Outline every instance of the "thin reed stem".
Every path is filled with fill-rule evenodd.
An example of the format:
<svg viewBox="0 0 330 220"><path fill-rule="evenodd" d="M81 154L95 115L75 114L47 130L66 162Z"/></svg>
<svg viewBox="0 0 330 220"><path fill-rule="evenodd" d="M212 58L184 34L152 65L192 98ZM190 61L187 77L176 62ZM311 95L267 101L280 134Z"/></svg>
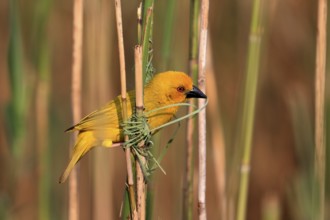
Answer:
<svg viewBox="0 0 330 220"><path fill-rule="evenodd" d="M247 63L247 70L245 82L244 94L243 112L241 130L242 128L242 136L240 139L240 147L243 147L243 156L241 164L241 168L239 192L237 212L236 220L244 220L246 215L246 211L248 191L248 187L250 171L250 162L252 146L252 138L254 123L254 115L256 99L257 85L258 80L259 68L261 46L262 36L263 36L262 15L261 0L253 0L253 9L250 30L249 43Z"/></svg>
<svg viewBox="0 0 330 220"><path fill-rule="evenodd" d="M193 199L193 186L194 164L194 153L193 136L195 120L193 118L189 118L187 123L186 142L186 146L185 167L183 189L183 219L192 219ZM195 0L191 0L190 5L190 11L189 50L189 74L192 78L195 84L196 84L198 72L198 23L199 5L199 1ZM188 110L188 114L193 113L193 107L189 106ZM191 99L190 104L196 103L194 99Z"/></svg>
<svg viewBox="0 0 330 220"><path fill-rule="evenodd" d="M10 30L9 34L8 55L8 67L10 87L12 98L8 106L7 111L8 122L10 122L8 126L10 130L12 143L12 154L16 164L20 162L23 152L23 147L24 140L26 136L26 128L23 122L26 120L26 114L29 102L29 93L24 66L24 53L22 41L21 25L20 18L19 1L13 1L15 0L9 2L9 14Z"/></svg>
<svg viewBox="0 0 330 220"><path fill-rule="evenodd" d="M123 34L122 17L121 0L115 0L115 6L116 18L117 30L118 40L119 54L120 68L121 90L121 94L123 101L126 105L126 95L127 91L126 86L126 73L125 62L124 43ZM128 119L127 118L127 106L123 105L124 110L125 110L126 108L126 112L124 111L123 114L124 120Z"/></svg>
<svg viewBox="0 0 330 220"><path fill-rule="evenodd" d="M221 219L225 220L229 219L227 213L227 202L226 179L226 155L224 135L221 118L219 112L219 101L217 97L218 91L216 82L216 78L213 66L212 57L212 50L211 41L208 44L208 55L209 59L207 61L206 66L208 74L208 79L207 83L209 96L209 105L208 111L210 118L215 119L210 122L212 135L212 140L213 158L214 166L216 170L215 174L216 186L220 202L219 206L221 211Z"/></svg>
<svg viewBox="0 0 330 220"><path fill-rule="evenodd" d="M198 212L200 220L207 220L206 209L206 109L204 109L199 113L198 122L199 126L198 130L199 136L199 170L198 193ZM208 33L208 22L209 4L209 0L202 0L201 4L200 21L200 29L199 50L198 73L198 85L201 91L205 92L206 88L206 75L205 71L206 61L207 39ZM198 104L199 108L205 105L206 99L199 99Z"/></svg>
<svg viewBox="0 0 330 220"><path fill-rule="evenodd" d="M123 32L122 21L122 17L121 0L115 0L115 7L117 26L118 42L119 50L120 70L121 86L122 110L123 121L126 122L128 117L127 114L127 100L126 93L127 95L126 82L126 73L125 62L124 45ZM130 148L126 148L125 151L126 160L127 174L128 175L127 180L129 197L130 205L130 209L133 220L137 217L135 213L136 211L135 197L134 184L134 180L132 168L131 153L131 152ZM128 141L128 135L125 135L125 142Z"/></svg>
<svg viewBox="0 0 330 220"><path fill-rule="evenodd" d="M82 57L82 50L83 28L83 0L74 0L73 5L73 44L72 82L72 89L71 93L73 113L73 124L78 123L81 117L81 93ZM79 208L78 185L78 177L77 168L72 171L69 181L69 220L79 220Z"/></svg>
<svg viewBox="0 0 330 220"><path fill-rule="evenodd" d="M163 29L164 36L162 41L161 52L161 56L160 69L161 71L168 70L172 47L171 46L173 31L173 27L176 16L175 10L177 1L175 0L168 0L167 2L165 12L166 10L166 16L167 16L164 22Z"/></svg>
<svg viewBox="0 0 330 220"><path fill-rule="evenodd" d="M142 49L141 45L137 45L136 47L135 45L135 80L136 102L136 113L139 118L143 115L143 81L142 58ZM144 179L144 174L141 166L145 166L146 161L144 157L141 157L140 161L140 163L138 159L136 159L136 168L137 190L137 203L138 219L144 220L146 216L146 185ZM144 143L140 143L140 147L144 147Z"/></svg>
<svg viewBox="0 0 330 220"><path fill-rule="evenodd" d="M138 39L137 41L140 46L142 42L142 3L141 1L137 9L137 39Z"/></svg>
<svg viewBox="0 0 330 220"><path fill-rule="evenodd" d="M49 121L48 114L49 110L50 72L50 55L49 46L46 30L49 16L50 2L46 0L47 1L37 1L34 10L34 21L32 42L35 49L34 60L34 64L38 73L38 80L36 86L36 127L36 143L38 159L38 213L38 219L49 219L51 215L50 195L51 183L50 179L51 173L47 172L50 168L50 150L48 141L49 133Z"/></svg>
<svg viewBox="0 0 330 220"><path fill-rule="evenodd" d="M150 8L148 8L146 15L146 19L144 24L144 28L142 45L143 49L142 50L142 58L143 78L143 82L146 82L146 79L151 78L148 74L151 73L148 71L148 67L150 60L151 62L151 54L148 52L152 49L151 46L152 31L153 21L153 5L151 5Z"/></svg>
<svg viewBox="0 0 330 220"><path fill-rule="evenodd" d="M37 85L36 100L36 115L39 117L36 117L36 128L37 140L36 144L38 149L38 154L39 162L38 166L39 182L38 192L39 214L39 219L49 219L51 214L50 211L50 173L46 171L50 169L50 149L46 146L49 146L47 138L49 134L49 120L48 116L49 108L49 88L50 62L48 46L48 42L40 39L41 49L38 55L38 68L39 76Z"/></svg>
<svg viewBox="0 0 330 220"><path fill-rule="evenodd" d="M143 6L142 4L142 15L143 25L143 29L146 29L147 21L146 23L147 17L146 19L148 12L149 8L153 8L154 2L154 0L142 0L143 4L142 2Z"/></svg>
<svg viewBox="0 0 330 220"><path fill-rule="evenodd" d="M324 124L325 120L324 112L325 108L324 106L325 98L325 81L326 59L326 42L327 20L327 0L318 0L318 24L317 26L318 30L317 34L316 51L316 63L315 86L315 172L318 185L318 194L319 202L318 204L319 208L313 211L315 214L314 219L318 219L322 220L325 219L325 187L326 163L325 132L325 128Z"/></svg>

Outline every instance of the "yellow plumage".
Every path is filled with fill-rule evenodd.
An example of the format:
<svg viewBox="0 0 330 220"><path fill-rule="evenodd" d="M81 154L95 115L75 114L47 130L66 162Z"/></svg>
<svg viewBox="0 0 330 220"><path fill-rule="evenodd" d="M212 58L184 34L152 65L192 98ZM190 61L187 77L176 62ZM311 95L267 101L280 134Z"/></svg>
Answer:
<svg viewBox="0 0 330 220"><path fill-rule="evenodd" d="M107 104L102 108L93 112L85 117L77 124L67 130L68 131L79 131L79 133L74 148L71 159L66 169L60 178L60 183L64 182L75 165L88 151L97 146L110 147L115 143L119 143L124 141L124 137L121 125L123 121L122 118L121 96L119 96ZM172 104L185 102L187 98L207 98L197 87L193 86L191 78L184 73L180 72L169 71L167 72L156 74L152 80L144 87L144 102L145 112L147 112L154 109ZM172 107L156 111L148 115L148 122L150 129L156 128L171 120L177 111L179 107ZM131 91L127 93L127 109L128 117L131 117L135 104L135 91Z"/></svg>

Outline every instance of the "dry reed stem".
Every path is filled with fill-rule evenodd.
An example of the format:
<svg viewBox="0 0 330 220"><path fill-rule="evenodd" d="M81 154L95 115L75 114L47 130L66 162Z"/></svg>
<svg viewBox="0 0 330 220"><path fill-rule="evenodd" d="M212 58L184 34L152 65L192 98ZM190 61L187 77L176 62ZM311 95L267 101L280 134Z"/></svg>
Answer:
<svg viewBox="0 0 330 220"><path fill-rule="evenodd" d="M127 121L128 116L127 115L127 99L126 95L127 91L126 84L126 73L125 62L124 45L123 32L122 21L122 17L121 0L115 0L115 7L117 27L118 41L119 52L120 68L121 88L122 108L123 122ZM128 187L128 191L130 203L132 218L136 219L137 215L136 214L135 195L134 188L134 180L132 168L131 153L131 152L130 148L126 148L125 151L126 161L127 173L128 177L127 179ZM126 134L125 137L125 143L128 139L128 137Z"/></svg>
<svg viewBox="0 0 330 220"><path fill-rule="evenodd" d="M139 117L141 117L143 113L143 81L142 58L142 49L141 45L137 45L136 47L135 45L135 79L136 101L136 112ZM145 164L146 162L144 157L142 157L141 156L140 164L138 159L136 159L136 168L137 190L137 203L138 219L143 220L146 218L146 188L144 179L144 175L142 170L141 163ZM143 145L139 147L143 147L144 143L141 143Z"/></svg>
<svg viewBox="0 0 330 220"><path fill-rule="evenodd" d="M49 165L48 160L47 138L49 134L49 124L48 115L49 107L48 103L49 99L49 86L48 81L39 79L37 84L36 101L36 115L37 115L36 119L37 149L38 150L37 154L39 159L38 162L38 168L39 190L38 194L39 198L39 219L45 218L49 218L49 208L50 208L49 204L48 187L45 190L45 184L47 176L47 170Z"/></svg>
<svg viewBox="0 0 330 220"><path fill-rule="evenodd" d="M199 128L199 170L198 193L198 209L199 219L203 220L207 219L206 212L206 151L206 111L204 108L199 114L198 120ZM205 92L205 85L206 75L205 71L206 61L207 37L208 33L208 22L209 4L209 0L202 0L201 4L200 27L199 53L199 61L198 85L201 91ZM198 105L200 109L205 103L205 99L199 99Z"/></svg>
<svg viewBox="0 0 330 220"><path fill-rule="evenodd" d="M136 98L136 102L137 112L140 112L140 110L143 110L143 76L142 71L142 47L141 45L137 45L136 47L135 45L135 76L136 74L135 82Z"/></svg>
<svg viewBox="0 0 330 220"><path fill-rule="evenodd" d="M86 89L83 93L84 106L88 112L93 110L109 100L109 98L113 96L113 92L109 83L110 71L112 64L109 60L109 54L117 44L113 46L113 37L112 33L114 28L113 24L108 24L112 13L108 13L112 2L102 0L100 1L84 1L84 12L86 18L84 24L84 36L83 73ZM115 173L117 162L113 160L114 156L112 150L107 150L99 149L92 152L80 165L81 173L79 179L79 187L80 197L80 216L87 216L92 219L110 219L117 214L114 207L109 205L113 202L112 191L114 185ZM105 174L104 170L105 166L107 169Z"/></svg>
<svg viewBox="0 0 330 220"><path fill-rule="evenodd" d="M209 97L208 111L210 118L215 119L210 122L211 126L212 138L212 143L214 167L216 168L215 176L216 184L220 201L221 219L226 220L228 219L227 214L227 203L226 180L226 165L225 154L226 156L225 148L224 135L223 131L222 124L219 113L219 103L217 97L217 93L218 95L216 80L212 60L212 49L211 44L209 39L208 47L208 59L206 64L208 75L209 80L207 82Z"/></svg>
<svg viewBox="0 0 330 220"><path fill-rule="evenodd" d="M82 49L83 27L83 0L74 0L73 5L73 46L72 69L72 96L73 120L73 124L78 123L81 117L81 80L82 58ZM78 185L78 177L77 168L72 170L71 176L69 180L69 217L68 215L69 220L79 220L79 208Z"/></svg>
<svg viewBox="0 0 330 220"><path fill-rule="evenodd" d="M140 44L141 46L142 40L142 1L141 1L137 9L137 32L138 44Z"/></svg>
<svg viewBox="0 0 330 220"><path fill-rule="evenodd" d="M123 33L122 20L122 16L121 1L119 0L115 0L115 5L116 19L118 39L119 55L120 66L121 80L121 94L122 98L126 100L126 91L127 93L126 84L126 74L125 63L124 44ZM127 111L125 116L127 120Z"/></svg>
<svg viewBox="0 0 330 220"><path fill-rule="evenodd" d="M73 46L72 81L72 93L73 115L73 119L74 123L80 122L81 114L81 83L82 55L82 51L83 17L83 0L74 0L73 34Z"/></svg>
<svg viewBox="0 0 330 220"><path fill-rule="evenodd" d="M316 64L315 87L315 152L315 173L317 176L319 187L319 209L317 212L320 220L325 219L325 212L324 208L325 204L325 165L326 161L325 154L326 156L325 141L324 113L325 91L325 81L326 59L326 38L327 16L327 0L318 0L318 29L316 47Z"/></svg>

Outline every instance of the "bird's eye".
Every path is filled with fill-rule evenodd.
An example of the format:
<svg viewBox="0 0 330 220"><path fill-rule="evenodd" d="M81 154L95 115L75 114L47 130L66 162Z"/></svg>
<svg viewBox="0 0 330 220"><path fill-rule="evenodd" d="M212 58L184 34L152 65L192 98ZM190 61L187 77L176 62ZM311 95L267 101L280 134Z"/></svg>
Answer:
<svg viewBox="0 0 330 220"><path fill-rule="evenodd" d="M177 89L178 92L183 93L185 90L186 89L182 86L179 86Z"/></svg>

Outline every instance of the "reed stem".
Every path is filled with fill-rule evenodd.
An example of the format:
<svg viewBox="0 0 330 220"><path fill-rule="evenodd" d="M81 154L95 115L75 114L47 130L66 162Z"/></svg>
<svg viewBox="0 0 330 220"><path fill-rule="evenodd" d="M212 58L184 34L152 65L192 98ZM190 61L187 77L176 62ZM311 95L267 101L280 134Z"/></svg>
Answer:
<svg viewBox="0 0 330 220"><path fill-rule="evenodd" d="M214 166L216 170L215 174L216 186L218 195L220 202L219 206L221 214L221 220L228 220L227 207L226 174L226 153L224 133L222 125L221 115L219 113L220 106L218 96L217 97L218 92L216 76L213 66L212 57L212 45L210 41L208 44L208 55L209 59L207 61L206 66L208 74L208 80L207 82L209 98L208 113L210 118L215 119L210 122L211 131L212 135L212 146L213 152L212 154L213 158Z"/></svg>
<svg viewBox="0 0 330 220"><path fill-rule="evenodd" d="M256 98L257 86L259 70L260 54L261 48L261 44L263 33L263 29L261 16L262 16L261 0L254 0L253 5L253 9L250 30L249 44L248 53L247 64L247 68L244 91L244 98L243 109L242 126L241 124L242 132L242 136L240 139L240 147L243 147L243 156L241 164L241 168L239 192L237 212L236 220L244 220L246 215L246 211L248 191L248 187L250 172L250 162L252 146L252 138L254 123L254 117Z"/></svg>
<svg viewBox="0 0 330 220"><path fill-rule="evenodd" d="M73 5L73 41L72 74L72 89L71 93L72 103L73 124L78 123L81 117L81 95L82 61L83 23L83 0L74 0ZM77 165L75 170L73 168L69 181L69 220L79 220L79 205L78 184L78 180Z"/></svg>
<svg viewBox="0 0 330 220"><path fill-rule="evenodd" d="M127 114L127 100L126 93L127 95L126 82L126 73L125 62L124 45L123 32L122 21L122 17L121 0L115 0L115 7L117 26L118 42L119 52L120 68L121 90L122 106L122 110L123 121L126 122L128 117ZM133 172L132 169L131 152L130 148L126 148L125 151L126 162L127 172L128 177L127 178L128 190L130 205L130 212L133 219L136 219L136 213L135 215L136 209L135 199L134 182ZM128 135L125 135L125 142L128 141Z"/></svg>
<svg viewBox="0 0 330 220"><path fill-rule="evenodd" d="M136 101L136 113L138 117L142 117L143 113L143 81L142 58L142 49L141 45L137 45L136 47L135 45L135 79ZM136 161L136 168L137 190L137 203L138 219L144 220L146 216L146 185L144 179L144 175L143 171L142 166L145 166L146 162L145 158L141 156L140 162L137 158ZM140 143L140 147L144 147L144 143Z"/></svg>
<svg viewBox="0 0 330 220"><path fill-rule="evenodd" d="M316 63L315 86L315 173L318 185L318 204L319 208L314 210L314 219L325 220L325 187L326 165L326 159L325 136L325 124L324 126L325 118L324 114L325 108L325 82L326 60L326 47L327 15L327 0L318 0L318 22L317 26L318 32L317 31L316 54Z"/></svg>
<svg viewBox="0 0 330 220"><path fill-rule="evenodd" d="M171 52L173 48L171 46L173 31L173 27L176 16L175 10L177 1L175 0L168 0L166 6L165 12L166 16L166 18L164 22L163 29L164 36L162 41L161 52L161 56L162 58L160 62L160 70L163 71L167 71L169 66L169 62L171 57Z"/></svg>
<svg viewBox="0 0 330 220"><path fill-rule="evenodd" d="M145 82L151 79L149 68L152 56L151 55L150 51L152 48L151 40L152 38L153 15L153 5L151 5L148 9L146 13L146 19L144 24L144 28L142 44L142 62L143 78L143 82Z"/></svg>
<svg viewBox="0 0 330 220"><path fill-rule="evenodd" d="M26 119L26 114L28 106L27 85L26 76L23 66L24 57L24 53L22 41L22 37L20 19L19 1L14 0L10 2L9 9L10 9L9 13L10 31L9 35L8 56L8 67L10 87L12 98L8 106L7 111L8 126L12 135L11 137L12 145L12 152L15 163L21 160L23 152L23 148L22 148L26 134L26 128L24 123Z"/></svg>
<svg viewBox="0 0 330 220"><path fill-rule="evenodd" d="M199 139L199 169L198 192L198 212L200 220L207 220L206 209L206 109L203 109L199 114L198 119L199 129L198 127ZM208 34L208 22L209 4L209 0L202 0L201 4L200 21L200 29L199 50L198 73L198 85L201 91L205 92L206 88L206 74L205 70L206 62L207 38ZM205 105L206 99L199 99L198 104L199 108Z"/></svg>
<svg viewBox="0 0 330 220"><path fill-rule="evenodd" d="M192 219L193 207L193 186L194 164L194 153L193 136L195 124L195 118L189 118L187 124L186 140L185 165L184 179L183 188L183 219ZM190 11L189 50L189 74L192 78L195 85L196 84L198 73L198 23L199 5L199 1L195 0L191 0L190 5ZM188 110L188 114L193 113L193 107L189 106ZM191 99L190 104L196 103L194 99Z"/></svg>

